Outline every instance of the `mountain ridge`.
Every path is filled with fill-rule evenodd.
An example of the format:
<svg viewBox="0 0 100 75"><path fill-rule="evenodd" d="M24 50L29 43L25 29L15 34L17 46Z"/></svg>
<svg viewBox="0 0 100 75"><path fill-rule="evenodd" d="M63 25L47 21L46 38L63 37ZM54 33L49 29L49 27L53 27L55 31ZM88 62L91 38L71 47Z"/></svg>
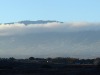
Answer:
<svg viewBox="0 0 100 75"><path fill-rule="evenodd" d="M30 24L44 24L56 22L59 23L64 23L59 21L53 20L38 20L34 21L28 20L24 20L22 21L15 22L3 23L4 24L10 24L19 23L27 25ZM0 24L2 24L1 22Z"/></svg>

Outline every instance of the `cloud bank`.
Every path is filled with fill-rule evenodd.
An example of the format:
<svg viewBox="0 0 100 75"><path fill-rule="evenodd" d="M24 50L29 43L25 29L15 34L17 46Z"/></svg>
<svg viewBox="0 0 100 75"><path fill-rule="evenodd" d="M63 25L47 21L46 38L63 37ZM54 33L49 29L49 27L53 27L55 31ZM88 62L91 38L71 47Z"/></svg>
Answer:
<svg viewBox="0 0 100 75"><path fill-rule="evenodd" d="M53 23L41 24L30 24L26 25L22 23L6 24L1 24L0 27L0 56L3 57L1 56L7 57L11 57L11 56L20 58L21 57L27 57L35 55L33 56L38 57L59 57L57 56L65 57L69 57L92 58L100 56L100 37L99 32L100 34L100 23L95 23L81 22L77 22L65 23L51 22ZM60 32L60 34L56 34L56 35L52 33L39 34L39 35L34 33L43 33L45 32ZM68 32L73 32L71 33L65 34ZM63 35L63 32L67 32L65 33ZM21 36L16 36L18 35L23 35ZM91 31L89 32L87 32L87 31ZM81 32L84 31L85 31L85 32ZM94 32L90 32L92 31ZM96 31L98 32L95 32ZM27 34L29 35L26 35Z"/></svg>
<svg viewBox="0 0 100 75"><path fill-rule="evenodd" d="M95 30L93 31L100 30L100 23L95 23L81 22L76 22L68 23L64 23L52 22L54 23L40 24L30 24L26 25L21 23L7 24L0 24L0 36L15 35L23 34L34 33L49 32L70 32L85 31L90 31L88 30L92 31Z"/></svg>

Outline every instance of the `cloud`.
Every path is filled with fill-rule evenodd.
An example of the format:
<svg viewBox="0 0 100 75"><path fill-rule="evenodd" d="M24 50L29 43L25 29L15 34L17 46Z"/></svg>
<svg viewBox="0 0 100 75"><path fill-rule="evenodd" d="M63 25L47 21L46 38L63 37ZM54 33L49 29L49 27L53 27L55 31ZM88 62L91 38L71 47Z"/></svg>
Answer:
<svg viewBox="0 0 100 75"><path fill-rule="evenodd" d="M68 23L64 23L52 22L54 23L40 24L30 24L26 25L21 23L9 24L1 24L0 27L0 36L13 35L26 34L30 33L34 33L49 32L71 32L80 31L95 30L100 30L100 23L95 23L81 22L76 22Z"/></svg>
<svg viewBox="0 0 100 75"><path fill-rule="evenodd" d="M5 57L5 56L9 57L14 56L15 58L15 56L20 58L21 56L25 57L33 55L39 57L43 57L52 56L50 57L64 56L64 58L67 54L67 56L80 57L94 57L99 56L100 50L99 52L100 44L99 33L100 31L97 33L96 34L91 32L80 33L73 35L73 33L69 35L70 34L60 34L56 35L48 34L42 36L40 35L32 35L28 33L35 33L52 32L72 32L89 31L87 30L93 31L100 30L100 23L96 23L80 22L62 23L52 22L54 23L40 24L30 24L26 25L21 23L9 24L1 24L0 27L0 53L1 53L0 55ZM19 36L15 36L16 35L22 35L21 37ZM29 34L28 36L23 34ZM10 35L15 35L13 36ZM81 35L82 34L84 35ZM2 37L3 36L5 37ZM31 37L28 37L29 36Z"/></svg>

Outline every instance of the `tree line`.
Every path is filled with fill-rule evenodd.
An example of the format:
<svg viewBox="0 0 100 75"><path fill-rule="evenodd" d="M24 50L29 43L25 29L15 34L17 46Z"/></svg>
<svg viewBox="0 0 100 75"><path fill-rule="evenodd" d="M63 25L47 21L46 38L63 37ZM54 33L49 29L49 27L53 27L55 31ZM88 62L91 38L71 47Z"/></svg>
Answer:
<svg viewBox="0 0 100 75"><path fill-rule="evenodd" d="M74 64L72 65L76 64L74 65L85 64L89 64L100 65L100 58L90 59L83 59L75 58L65 57L67 58L62 57L50 58L39 58L31 57L24 59L17 59L13 57L9 57L11 58L0 58L0 63L13 63L11 62L15 63L13 62L22 63L48 63L61 64Z"/></svg>

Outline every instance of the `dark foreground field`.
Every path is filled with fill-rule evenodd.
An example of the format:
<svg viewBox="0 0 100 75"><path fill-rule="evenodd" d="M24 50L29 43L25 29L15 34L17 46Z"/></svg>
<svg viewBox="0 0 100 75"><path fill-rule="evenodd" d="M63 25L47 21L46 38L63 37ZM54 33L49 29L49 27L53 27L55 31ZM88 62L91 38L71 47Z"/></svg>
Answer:
<svg viewBox="0 0 100 75"><path fill-rule="evenodd" d="M31 57L28 59L20 59L8 58L10 59L6 58L1 58L0 61L0 75L100 75L100 58L94 59L84 59L68 58L52 58L54 59L50 58L45 59L43 58L35 58Z"/></svg>
<svg viewBox="0 0 100 75"><path fill-rule="evenodd" d="M13 67L5 66L6 67L1 67L0 71L0 75L100 75L100 70L98 66L90 65L71 65L57 64L27 64L21 65L20 63L18 67L18 65L13 64Z"/></svg>

